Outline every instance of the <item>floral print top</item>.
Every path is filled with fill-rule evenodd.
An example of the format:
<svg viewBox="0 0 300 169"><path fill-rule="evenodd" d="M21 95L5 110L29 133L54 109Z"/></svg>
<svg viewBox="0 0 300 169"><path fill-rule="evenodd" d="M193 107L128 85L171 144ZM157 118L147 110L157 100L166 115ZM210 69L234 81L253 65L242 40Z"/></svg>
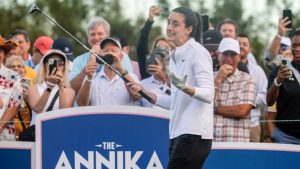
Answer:
<svg viewBox="0 0 300 169"><path fill-rule="evenodd" d="M0 107L0 117L2 117L2 116L9 106L10 107L17 107L21 104L22 100L22 93L21 76L19 75L15 72L7 68L3 65L1 65L0 70L0 99L2 99L3 105L4 106Z"/></svg>

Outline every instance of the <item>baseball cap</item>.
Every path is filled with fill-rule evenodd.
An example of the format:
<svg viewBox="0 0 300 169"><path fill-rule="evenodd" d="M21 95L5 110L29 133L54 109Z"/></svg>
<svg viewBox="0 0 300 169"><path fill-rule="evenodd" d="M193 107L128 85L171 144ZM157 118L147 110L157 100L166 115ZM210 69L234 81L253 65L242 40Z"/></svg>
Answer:
<svg viewBox="0 0 300 169"><path fill-rule="evenodd" d="M287 37L283 37L285 36L281 37L281 42L280 43L289 47L291 46L291 39Z"/></svg>
<svg viewBox="0 0 300 169"><path fill-rule="evenodd" d="M41 36L39 37L35 40L35 41L33 46L39 50L43 55L49 50L50 50L53 43L53 39L47 36Z"/></svg>
<svg viewBox="0 0 300 169"><path fill-rule="evenodd" d="M202 36L203 41L203 45L206 49L210 51L213 50L217 50L220 43L223 38L221 33L219 31L215 30L207 30L209 31L205 31Z"/></svg>
<svg viewBox="0 0 300 169"><path fill-rule="evenodd" d="M12 40L5 40L0 34L0 49L3 49L6 54L12 49L15 47L17 47L19 44L16 42Z"/></svg>
<svg viewBox="0 0 300 169"><path fill-rule="evenodd" d="M42 62L43 63L45 64L50 56L55 55L57 55L61 57L61 59L63 59L66 63L67 58L64 52L61 51L56 49L50 49L48 52L47 51L43 57Z"/></svg>
<svg viewBox="0 0 300 169"><path fill-rule="evenodd" d="M232 51L238 54L240 54L240 46L238 41L234 39L230 38L223 38L219 46L218 50L222 53L226 51Z"/></svg>
<svg viewBox="0 0 300 169"><path fill-rule="evenodd" d="M56 39L55 38L53 45L52 44L52 49L55 49L60 50L65 53L66 56L68 60L74 61L72 60L74 59L73 52L73 47L69 40L67 38L61 37Z"/></svg>
<svg viewBox="0 0 300 169"><path fill-rule="evenodd" d="M119 46L119 49L122 49L121 45L119 41L113 38L106 38L102 40L100 44L100 48L102 49L106 43L110 42L114 43L118 48Z"/></svg>

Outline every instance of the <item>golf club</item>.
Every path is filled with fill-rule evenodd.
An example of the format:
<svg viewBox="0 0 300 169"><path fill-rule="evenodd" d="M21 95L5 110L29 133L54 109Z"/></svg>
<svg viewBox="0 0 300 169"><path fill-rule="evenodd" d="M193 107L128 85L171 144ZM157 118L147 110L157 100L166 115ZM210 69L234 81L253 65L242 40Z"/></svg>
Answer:
<svg viewBox="0 0 300 169"><path fill-rule="evenodd" d="M28 13L31 14L37 11L38 12L42 14L45 18L53 23L61 29L70 36L76 41L83 47L91 53L97 57L97 59L101 60L103 64L107 66L109 68L119 76L126 82L124 83L128 83L129 81L128 79L121 75L121 73L117 71L117 70L102 59L99 55L94 52L89 48L85 45L79 40L70 33L59 24L52 19L46 14L42 11L40 10L36 4L34 4L29 8ZM153 102L152 98L147 95L147 94L142 91L139 91L139 94L146 99L151 103L153 103Z"/></svg>

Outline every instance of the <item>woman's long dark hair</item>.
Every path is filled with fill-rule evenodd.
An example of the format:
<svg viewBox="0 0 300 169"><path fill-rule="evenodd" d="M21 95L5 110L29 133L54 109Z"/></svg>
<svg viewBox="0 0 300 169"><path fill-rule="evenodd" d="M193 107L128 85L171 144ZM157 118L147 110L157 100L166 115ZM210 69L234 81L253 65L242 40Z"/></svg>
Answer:
<svg viewBox="0 0 300 169"><path fill-rule="evenodd" d="M200 14L191 10L191 9L184 7L179 7L174 9L173 8L173 12L176 12L184 15L185 19L185 26L188 27L192 26L192 31L190 35L190 37L192 37L198 42L201 44L202 44L202 20Z"/></svg>

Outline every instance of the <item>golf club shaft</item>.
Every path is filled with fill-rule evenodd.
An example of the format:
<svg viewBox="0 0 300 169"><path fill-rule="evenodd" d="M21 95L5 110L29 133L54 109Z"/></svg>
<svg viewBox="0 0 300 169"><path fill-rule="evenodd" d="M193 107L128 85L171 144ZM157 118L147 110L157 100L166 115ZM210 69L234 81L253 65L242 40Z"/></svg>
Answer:
<svg viewBox="0 0 300 169"><path fill-rule="evenodd" d="M34 7L35 10L34 10L29 13L32 13L36 11L40 12L45 18L53 23L61 29L70 36L77 42L87 50L97 57L98 59L102 61L102 63L112 70L114 72L123 79L125 83L131 82L126 78L127 77L122 76L120 72L115 69L115 68L110 65L105 61L97 54L85 45L79 40L70 33L59 24L52 19L46 14L39 9L34 3L31 9L34 5L35 9ZM151 103L153 103L153 99L145 93L143 91L139 91L139 94Z"/></svg>

